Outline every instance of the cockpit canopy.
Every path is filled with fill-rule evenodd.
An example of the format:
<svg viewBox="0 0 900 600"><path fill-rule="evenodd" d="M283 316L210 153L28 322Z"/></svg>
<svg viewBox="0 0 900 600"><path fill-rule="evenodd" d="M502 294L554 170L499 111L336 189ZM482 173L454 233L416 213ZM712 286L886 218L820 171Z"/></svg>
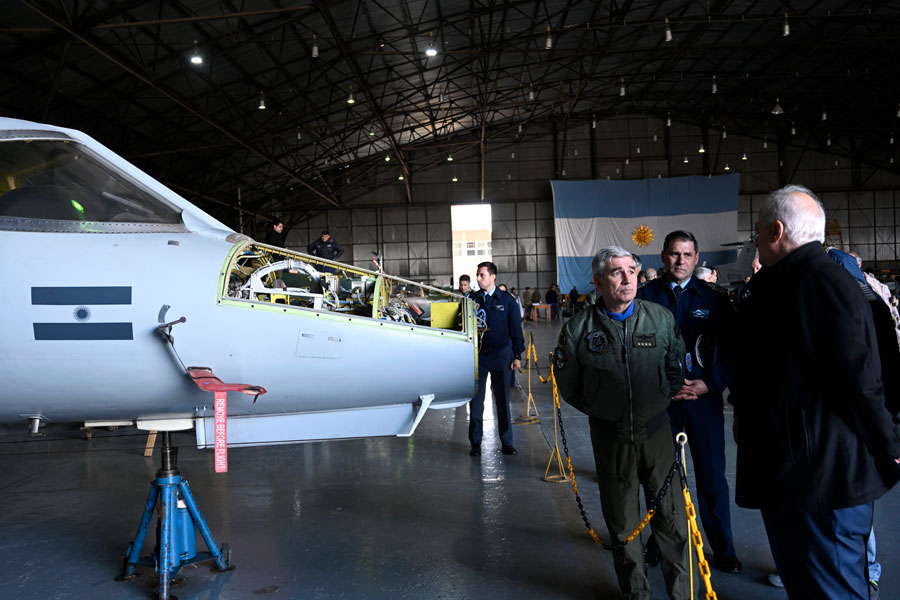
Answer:
<svg viewBox="0 0 900 600"><path fill-rule="evenodd" d="M60 134L60 139L0 139L0 229L29 229L27 220L43 220L41 230L84 231L119 231L111 224L142 224L157 231L181 225L181 210L117 169L89 148ZM55 227L47 222L60 222ZM47 137L47 132L39 132L41 136ZM99 227L83 226L96 223Z"/></svg>

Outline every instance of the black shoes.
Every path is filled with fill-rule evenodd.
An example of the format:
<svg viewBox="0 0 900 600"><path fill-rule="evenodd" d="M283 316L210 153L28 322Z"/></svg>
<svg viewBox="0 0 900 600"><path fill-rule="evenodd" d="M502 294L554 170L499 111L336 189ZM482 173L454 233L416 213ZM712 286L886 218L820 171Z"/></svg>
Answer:
<svg viewBox="0 0 900 600"><path fill-rule="evenodd" d="M480 456L481 454L481 445L479 444L473 444L471 447L469 455L472 456Z"/></svg>
<svg viewBox="0 0 900 600"><path fill-rule="evenodd" d="M741 562L736 555L721 556L714 556L714 565L717 569L726 573L740 573L743 567Z"/></svg>
<svg viewBox="0 0 900 600"><path fill-rule="evenodd" d="M515 447L511 445L503 445L501 450L503 454L508 455L517 455L517 451Z"/></svg>

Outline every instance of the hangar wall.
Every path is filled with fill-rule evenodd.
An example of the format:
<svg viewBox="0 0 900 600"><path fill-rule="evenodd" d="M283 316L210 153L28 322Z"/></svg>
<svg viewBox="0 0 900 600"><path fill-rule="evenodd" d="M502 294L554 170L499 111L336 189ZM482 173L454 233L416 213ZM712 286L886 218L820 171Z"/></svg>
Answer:
<svg viewBox="0 0 900 600"><path fill-rule="evenodd" d="M503 281L511 287L537 287L544 291L556 278L550 179L633 179L708 174L741 173L737 239L748 239L757 213L768 192L779 187L781 181L805 184L822 198L829 222L829 241L859 253L869 269L899 268L897 209L900 202L900 172L891 161L895 147L884 140L884 161L878 165L853 163L852 141L830 133L823 127L807 133L797 124L792 136L790 120L778 125L783 146L780 153L776 128L738 133L722 122L708 127L705 132L694 125L650 117L620 116L570 125L566 130L554 131L545 126L523 122L521 134L515 126L512 135L487 141L485 153L484 201L493 205L493 255ZM291 215L283 215L289 228L287 246L301 250L327 226L347 251L342 260L371 268L371 251L381 248L386 272L439 285L451 285L452 267L450 205L481 202L481 169L477 143L464 139L451 144L454 161L448 163L442 155L409 177L412 203L407 199L406 184L397 180L397 161L378 172L379 180L391 181L342 208L327 210L292 223ZM698 153L702 141L705 153Z"/></svg>

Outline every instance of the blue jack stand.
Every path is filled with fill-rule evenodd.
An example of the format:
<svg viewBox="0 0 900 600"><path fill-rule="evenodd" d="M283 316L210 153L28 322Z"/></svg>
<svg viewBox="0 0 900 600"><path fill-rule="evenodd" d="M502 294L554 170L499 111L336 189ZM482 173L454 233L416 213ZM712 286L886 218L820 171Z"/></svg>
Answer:
<svg viewBox="0 0 900 600"><path fill-rule="evenodd" d="M214 572L231 571L236 567L230 563L230 550L227 543L218 548L210 530L195 501L186 480L182 479L177 466L177 448L171 445L170 432L162 431L162 465L153 482L137 533L126 552L123 573L117 577L117 581L134 581L139 576L135 571L136 566L154 567L159 575L158 600L178 600L169 593L173 578L183 566L215 559ZM158 507L159 511L157 526L157 545L152 554L143 558L139 557L149 528L153 513ZM195 527L200 533L209 551L200 553L196 552Z"/></svg>

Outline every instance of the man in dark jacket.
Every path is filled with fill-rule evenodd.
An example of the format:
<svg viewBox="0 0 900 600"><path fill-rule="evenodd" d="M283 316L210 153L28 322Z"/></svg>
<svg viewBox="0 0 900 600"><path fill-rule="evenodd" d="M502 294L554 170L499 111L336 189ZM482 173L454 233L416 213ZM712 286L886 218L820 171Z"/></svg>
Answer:
<svg viewBox="0 0 900 600"><path fill-rule="evenodd" d="M824 239L825 212L810 190L792 185L772 193L760 210L757 231L761 269L743 289L739 304L738 346L730 388L735 409L735 435L738 443L736 501L739 506L761 509L772 552L790 598L868 598L866 542L872 523L873 503L900 480L900 432L887 412L872 314L854 278L827 257L821 243Z"/></svg>
<svg viewBox="0 0 900 600"><path fill-rule="evenodd" d="M284 247L284 237L283 233L284 229L284 223L279 220L272 222L265 236L265 243L277 247Z"/></svg>
<svg viewBox="0 0 900 600"><path fill-rule="evenodd" d="M687 433L697 481L699 510L704 529L714 554L713 564L723 572L736 573L742 571L742 564L736 555L730 520L730 496L725 474L725 454L723 394L729 382L730 364L720 342L728 337L734 326L734 310L727 296L712 289L707 283L692 275L699 260L699 251L696 239L690 232L679 230L666 235L661 255L665 276L650 281L638 289L637 297L660 304L672 312L681 330L687 350L686 359L687 374L682 391L690 392L688 400L671 403L669 413L673 432Z"/></svg>
<svg viewBox="0 0 900 600"><path fill-rule="evenodd" d="M640 486L648 498L656 498L673 462L674 449L667 407L682 387L684 346L672 313L655 303L635 299L637 271L632 254L617 246L600 249L593 260L594 283L603 294L596 304L583 310L564 325L554 357L554 371L562 399L588 416L604 519L614 543L614 564L620 588L626 598L650 598L652 591L645 571L642 548L638 539L619 546L641 521ZM688 543L684 497L674 482L660 503L651 524L661 552L662 567L669 597L678 600L690 598Z"/></svg>
<svg viewBox="0 0 900 600"><path fill-rule="evenodd" d="M503 454L514 455L518 453L513 444L513 436L509 411L509 391L513 371L521 367L521 355L525 349L520 307L517 301L508 293L497 288L495 284L497 272L496 265L491 262L481 262L477 268L476 279L480 289L468 294L476 303L476 309L482 315L487 328L480 342L478 356L478 387L470 405L469 440L471 445L470 456L481 456L481 443L483 435L483 415L487 375L491 376L493 394L496 401L496 416Z"/></svg>
<svg viewBox="0 0 900 600"><path fill-rule="evenodd" d="M322 258L332 260L337 260L343 255L344 251L342 247L336 240L332 239L328 230L323 230L319 239L315 240L308 245L308 254Z"/></svg>

